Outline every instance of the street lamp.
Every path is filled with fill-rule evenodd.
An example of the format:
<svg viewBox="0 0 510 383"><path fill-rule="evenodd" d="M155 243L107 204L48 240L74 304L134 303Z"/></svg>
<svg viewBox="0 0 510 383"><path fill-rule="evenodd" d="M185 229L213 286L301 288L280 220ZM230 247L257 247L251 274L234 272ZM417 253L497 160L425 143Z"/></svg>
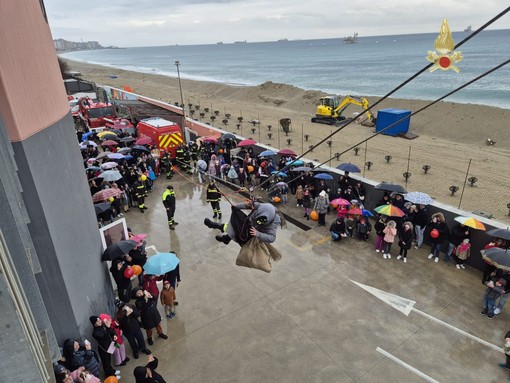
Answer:
<svg viewBox="0 0 510 383"><path fill-rule="evenodd" d="M177 68L178 79L179 85L180 94L181 102L181 109L182 107L184 121L184 125L186 125L186 116L184 102L182 88L181 82L180 73L179 69L180 63L179 61L175 61L175 65Z"/></svg>

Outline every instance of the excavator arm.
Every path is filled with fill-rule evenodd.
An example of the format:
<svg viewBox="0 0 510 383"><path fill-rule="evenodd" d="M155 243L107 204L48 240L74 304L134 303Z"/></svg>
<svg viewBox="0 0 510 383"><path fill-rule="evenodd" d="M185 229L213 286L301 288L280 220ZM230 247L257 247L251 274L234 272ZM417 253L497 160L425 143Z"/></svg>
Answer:
<svg viewBox="0 0 510 383"><path fill-rule="evenodd" d="M337 96L329 96L321 98L321 103L317 106L316 117L312 118L312 122L327 123L331 125L335 124L338 121L345 120L345 118L342 114L347 107L352 104L362 107L365 111L367 118L371 123L375 123L375 119L368 109L369 105L368 101L364 98L352 96L347 96L340 101Z"/></svg>

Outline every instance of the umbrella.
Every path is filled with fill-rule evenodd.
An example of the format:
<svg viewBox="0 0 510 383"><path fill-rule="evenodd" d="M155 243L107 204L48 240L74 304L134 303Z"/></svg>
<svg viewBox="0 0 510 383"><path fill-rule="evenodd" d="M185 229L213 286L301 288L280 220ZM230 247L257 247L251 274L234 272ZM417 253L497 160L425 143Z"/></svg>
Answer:
<svg viewBox="0 0 510 383"><path fill-rule="evenodd" d="M275 156L277 153L271 150L266 150L262 152L258 155L258 157L262 157Z"/></svg>
<svg viewBox="0 0 510 383"><path fill-rule="evenodd" d="M256 144L256 141L250 139L246 139L241 141L236 145L240 147L253 145Z"/></svg>
<svg viewBox="0 0 510 383"><path fill-rule="evenodd" d="M96 158L96 160L100 160L99 159L109 156L107 155L113 152L108 151L104 151L106 152L101 152Z"/></svg>
<svg viewBox="0 0 510 383"><path fill-rule="evenodd" d="M117 153L121 153L123 154L128 153L132 151L132 149L128 147L124 147L124 148L119 149L118 148Z"/></svg>
<svg viewBox="0 0 510 383"><path fill-rule="evenodd" d="M132 150L143 151L147 152L148 153L151 151L147 148L143 146L139 145L134 145L133 147L132 145Z"/></svg>
<svg viewBox="0 0 510 383"><path fill-rule="evenodd" d="M301 167L296 167L289 170L297 172L305 171L306 172L311 170L312 169L306 166L299 166Z"/></svg>
<svg viewBox="0 0 510 383"><path fill-rule="evenodd" d="M124 159L127 160L132 160L134 157L132 155L128 154L126 155L125 155Z"/></svg>
<svg viewBox="0 0 510 383"><path fill-rule="evenodd" d="M111 159L117 160L122 159L126 158L125 157L122 153L110 153L112 154L108 154L108 158Z"/></svg>
<svg viewBox="0 0 510 383"><path fill-rule="evenodd" d="M348 206L352 204L347 200L342 198L336 198L331 201L330 204L339 205L341 205Z"/></svg>
<svg viewBox="0 0 510 383"><path fill-rule="evenodd" d="M274 171L270 173L274 175L276 174L279 177L284 177L284 178L288 176L287 173L279 171L275 171L277 170Z"/></svg>
<svg viewBox="0 0 510 383"><path fill-rule="evenodd" d="M355 173L359 173L361 172L360 168L355 165L351 163L343 163L339 165L336 168L345 172Z"/></svg>
<svg viewBox="0 0 510 383"><path fill-rule="evenodd" d="M333 180L333 177L331 175L324 173L319 173L314 176L314 178L325 180Z"/></svg>
<svg viewBox="0 0 510 383"><path fill-rule="evenodd" d="M99 204L94 204L94 205L96 216L110 209L111 209L111 205L108 203L97 203Z"/></svg>
<svg viewBox="0 0 510 383"><path fill-rule="evenodd" d="M326 172L328 171L324 169L319 167L315 167L317 168L311 168L310 171L313 172Z"/></svg>
<svg viewBox="0 0 510 383"><path fill-rule="evenodd" d="M137 139L135 143L137 145L152 145L153 143L153 139L149 137L141 137Z"/></svg>
<svg viewBox="0 0 510 383"><path fill-rule="evenodd" d="M100 165L101 169L112 169L118 166L119 165L115 162L107 162Z"/></svg>
<svg viewBox="0 0 510 383"><path fill-rule="evenodd" d="M300 160L292 160L294 161L289 161L284 165L287 166L300 166L304 165L304 162Z"/></svg>
<svg viewBox="0 0 510 383"><path fill-rule="evenodd" d="M106 130L104 131L103 131L99 133L97 133L97 136L102 139L103 139L104 136L111 135L116 137L117 135L117 134L107 130Z"/></svg>
<svg viewBox="0 0 510 383"><path fill-rule="evenodd" d="M138 234L134 236L129 239L132 240L138 243L141 241L142 241L149 235L147 234Z"/></svg>
<svg viewBox="0 0 510 383"><path fill-rule="evenodd" d="M510 230L504 229L494 229L487 231L487 235L488 234L494 237L504 239L506 240L510 240Z"/></svg>
<svg viewBox="0 0 510 383"><path fill-rule="evenodd" d="M486 230L486 229L483 223L472 217L459 216L454 218L454 220L460 223L465 226L478 230Z"/></svg>
<svg viewBox="0 0 510 383"><path fill-rule="evenodd" d="M407 192L404 187L403 187L400 185L390 183L382 182L375 186L376 189L386 191L401 193L407 193Z"/></svg>
<svg viewBox="0 0 510 383"><path fill-rule="evenodd" d="M104 135L100 136L100 139L105 140L119 140L119 138L115 133L109 132L104 132L107 134L102 134Z"/></svg>
<svg viewBox="0 0 510 383"><path fill-rule="evenodd" d="M95 133L91 131L89 132L88 132L82 135L82 140L85 141L89 139L89 137L90 137L95 134Z"/></svg>
<svg viewBox="0 0 510 383"><path fill-rule="evenodd" d="M280 187L288 187L288 184L282 181L278 182L275 185L275 186Z"/></svg>
<svg viewBox="0 0 510 383"><path fill-rule="evenodd" d="M147 262L144 264L143 268L146 274L157 275L162 275L166 273L175 269L179 263L179 259L177 258L176 254L172 253L158 253L148 258Z"/></svg>
<svg viewBox="0 0 510 383"><path fill-rule="evenodd" d="M96 166L90 166L86 168L86 171L97 171L101 169L100 167Z"/></svg>
<svg viewBox="0 0 510 383"><path fill-rule="evenodd" d="M131 142L135 141L135 138L131 137L127 136L129 137L124 137L119 140L119 141L124 143Z"/></svg>
<svg viewBox="0 0 510 383"><path fill-rule="evenodd" d="M387 204L388 205L383 205L375 208L374 210L380 214L393 217L401 217L405 216L405 213L399 208L393 205Z"/></svg>
<svg viewBox="0 0 510 383"><path fill-rule="evenodd" d="M79 144L81 150L82 149L86 149L88 145L89 146L97 147L97 144L93 141L86 140Z"/></svg>
<svg viewBox="0 0 510 383"><path fill-rule="evenodd" d="M103 189L96 193L92 196L93 202L97 202L104 201L110 198L111 197L119 197L122 193L123 192L119 189L115 188L110 188L106 189Z"/></svg>
<svg viewBox="0 0 510 383"><path fill-rule="evenodd" d="M237 137L233 134L231 133L227 133L223 135L222 135L221 139L223 140L234 139Z"/></svg>
<svg viewBox="0 0 510 383"><path fill-rule="evenodd" d="M362 210L362 215L370 217L374 217L374 216L369 210L363 209Z"/></svg>
<svg viewBox="0 0 510 383"><path fill-rule="evenodd" d="M121 240L107 247L103 253L101 257L101 261L113 260L121 257L126 254L137 246L137 242L130 240Z"/></svg>
<svg viewBox="0 0 510 383"><path fill-rule="evenodd" d="M120 172L116 170L108 170L106 171L105 171L98 176L98 178L102 178L106 181L110 182L112 181L116 181L122 178L122 176Z"/></svg>
<svg viewBox="0 0 510 383"><path fill-rule="evenodd" d="M502 270L510 271L510 254L507 250L495 247L488 249L480 251L484 260L494 266Z"/></svg>
<svg viewBox="0 0 510 383"><path fill-rule="evenodd" d="M409 192L411 193L407 193L404 197L404 199L414 204L424 205L428 205L432 203L433 203L433 199L427 194L422 192Z"/></svg>
<svg viewBox="0 0 510 383"><path fill-rule="evenodd" d="M347 211L347 214L354 215L362 215L363 213L362 209L358 208L353 208L355 209L351 209Z"/></svg>
<svg viewBox="0 0 510 383"><path fill-rule="evenodd" d="M293 150L289 149L281 149L283 150L279 150L278 153L280 155L286 155L296 157L297 155Z"/></svg>
<svg viewBox="0 0 510 383"><path fill-rule="evenodd" d="M106 140L102 142L99 144L102 146L116 146L120 145L115 141L111 140Z"/></svg>
<svg viewBox="0 0 510 383"><path fill-rule="evenodd" d="M201 140L204 142L205 142L217 144L218 142L218 140L214 137L206 137Z"/></svg>

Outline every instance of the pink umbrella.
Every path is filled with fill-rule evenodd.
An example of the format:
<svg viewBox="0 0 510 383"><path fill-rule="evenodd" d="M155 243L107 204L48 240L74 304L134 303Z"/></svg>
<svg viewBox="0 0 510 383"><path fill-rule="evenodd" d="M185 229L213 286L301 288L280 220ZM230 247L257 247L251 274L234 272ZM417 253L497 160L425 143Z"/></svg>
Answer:
<svg viewBox="0 0 510 383"><path fill-rule="evenodd" d="M117 146L119 145L116 141L110 140L106 140L100 143L101 146Z"/></svg>
<svg viewBox="0 0 510 383"><path fill-rule="evenodd" d="M106 200L110 198L111 197L119 197L122 193L123 192L119 189L115 188L107 188L109 189L104 189L96 193L92 196L93 202L97 202Z"/></svg>
<svg viewBox="0 0 510 383"><path fill-rule="evenodd" d="M139 234L137 235L136 235L130 238L130 240L132 240L138 243L144 240L148 235L146 234Z"/></svg>
<svg viewBox="0 0 510 383"><path fill-rule="evenodd" d="M361 209L357 208L353 209L351 209L347 211L347 214L352 215L362 215L363 213Z"/></svg>
<svg viewBox="0 0 510 383"><path fill-rule="evenodd" d="M110 169L114 168L118 166L118 163L114 162L107 162L100 165L101 169Z"/></svg>
<svg viewBox="0 0 510 383"><path fill-rule="evenodd" d="M153 142L152 138L148 137L141 137L137 139L135 143L137 145L152 145L153 143Z"/></svg>
<svg viewBox="0 0 510 383"><path fill-rule="evenodd" d="M277 154L282 155L286 155L296 157L297 155L293 150L289 149L283 149L279 151L278 150Z"/></svg>
<svg viewBox="0 0 510 383"><path fill-rule="evenodd" d="M351 205L351 203L345 199L341 198L335 198L337 199L333 199L330 203L332 205L339 205L347 206Z"/></svg>
<svg viewBox="0 0 510 383"><path fill-rule="evenodd" d="M257 143L256 141L249 139L244 140L241 141L236 145L240 147L253 145Z"/></svg>
<svg viewBox="0 0 510 383"><path fill-rule="evenodd" d="M202 139L203 142L208 142L216 144L218 142L216 138L214 137L207 137Z"/></svg>

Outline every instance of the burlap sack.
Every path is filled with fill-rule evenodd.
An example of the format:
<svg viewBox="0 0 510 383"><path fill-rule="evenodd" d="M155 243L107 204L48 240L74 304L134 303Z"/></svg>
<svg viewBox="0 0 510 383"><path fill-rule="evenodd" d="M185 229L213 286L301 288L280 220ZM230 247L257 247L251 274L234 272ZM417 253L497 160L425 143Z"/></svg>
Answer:
<svg viewBox="0 0 510 383"><path fill-rule="evenodd" d="M264 242L260 241L257 237L253 237L245 244L241 247L240 251L236 260L236 265L245 267L259 269L268 273L272 271L270 260L271 256L268 248Z"/></svg>

